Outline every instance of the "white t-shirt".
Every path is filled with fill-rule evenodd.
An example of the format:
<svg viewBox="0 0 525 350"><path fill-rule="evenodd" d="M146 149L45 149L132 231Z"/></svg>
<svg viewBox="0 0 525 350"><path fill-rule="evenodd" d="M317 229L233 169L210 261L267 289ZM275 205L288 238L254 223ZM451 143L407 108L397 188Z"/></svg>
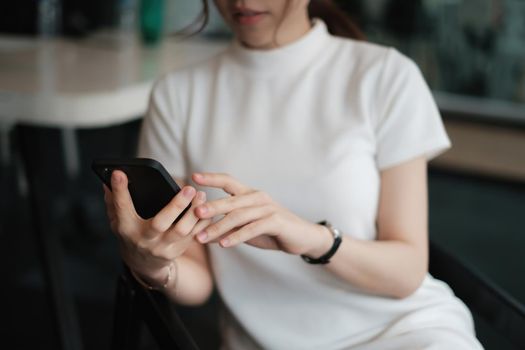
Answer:
<svg viewBox="0 0 525 350"><path fill-rule="evenodd" d="M365 240L375 240L380 181L380 171L422 155L430 159L450 147L439 112L419 69L412 61L392 48L331 36L322 21L316 19L313 29L299 40L286 46L268 51L247 50L235 42L223 53L207 61L171 73L159 80L153 91L149 111L144 121L138 155L157 159L176 177L188 179L193 172L226 172L251 187L266 191L275 200L299 216L312 222L328 220L349 236ZM447 285L428 276L417 292L402 301L365 294L321 267L307 264L299 257L281 252L262 250L247 245L226 249L210 245L211 264L219 292L228 311L223 335L229 348L242 349L261 347L267 349L341 349L372 341L390 333L401 333L420 328L445 327L472 335L472 320L468 310L452 293ZM209 199L223 197L224 193L207 190Z"/></svg>

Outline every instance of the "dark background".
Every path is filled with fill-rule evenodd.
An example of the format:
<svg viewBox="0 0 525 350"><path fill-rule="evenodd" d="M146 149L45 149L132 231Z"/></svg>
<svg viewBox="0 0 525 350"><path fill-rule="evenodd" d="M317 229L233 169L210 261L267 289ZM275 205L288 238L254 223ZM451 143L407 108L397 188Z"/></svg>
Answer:
<svg viewBox="0 0 525 350"><path fill-rule="evenodd" d="M85 349L108 349L113 325L113 311L117 278L122 268L114 235L110 232L105 214L101 186L89 166L94 157L125 156L134 155L140 118L133 122L102 129L84 129L76 131L80 161L80 173L74 177L68 175L64 162L60 129L38 128L30 131L29 147L34 151L31 170L23 167L18 128L9 133L9 161L0 167L0 271L2 278L0 310L4 316L1 347L17 349L56 349L60 346L53 319L35 227L35 213L32 209L27 184L28 170L42 182L49 196L45 207L46 233L55 236L60 244L57 258L64 272L66 290L73 296ZM525 195L524 182L492 179L477 173L467 174L441 167L431 167L429 173L430 209L430 233L432 238L452 251L463 261L478 270L520 302L525 302L525 261L522 256L525 245ZM385 9L385 20L378 23L367 18L360 1L341 1L342 6L351 13L365 31L372 34L379 27L404 40L431 35L432 29L422 12L421 1L392 1ZM99 29L117 25L117 1L91 0L63 0L60 34L72 38L83 37ZM217 294L205 306L193 308L176 307L202 349L216 349L219 336L216 329ZM0 33L36 36L37 0L0 1ZM513 349L505 340L476 317L477 333L487 349ZM487 81L473 77L457 90L482 96L487 88ZM466 32L473 46L490 51L491 34L477 36ZM144 349L155 348L151 338L145 331L141 342Z"/></svg>
<svg viewBox="0 0 525 350"><path fill-rule="evenodd" d="M59 26L59 33L64 36L73 37L79 37L87 35L101 28L114 26L117 24L118 4L116 0L60 0L61 19ZM38 0L3 0L0 4L0 33L6 33L33 36L38 35Z"/></svg>

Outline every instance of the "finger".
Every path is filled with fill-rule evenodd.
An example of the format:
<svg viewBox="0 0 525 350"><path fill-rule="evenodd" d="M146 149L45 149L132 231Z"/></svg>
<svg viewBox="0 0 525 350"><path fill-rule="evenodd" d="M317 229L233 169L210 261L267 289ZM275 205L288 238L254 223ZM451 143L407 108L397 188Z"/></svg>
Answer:
<svg viewBox="0 0 525 350"><path fill-rule="evenodd" d="M234 196L224 198L206 203L196 208L196 213L199 218L204 219L215 217L213 216L223 215L238 209L246 207L262 206L269 203L271 199L265 192L255 191L244 195Z"/></svg>
<svg viewBox="0 0 525 350"><path fill-rule="evenodd" d="M193 181L198 184L204 186L223 189L226 192L231 195L238 195L248 193L252 191L250 188L242 184L231 176L227 174L215 173L195 173L192 177Z"/></svg>
<svg viewBox="0 0 525 350"><path fill-rule="evenodd" d="M203 220L202 219L198 221L198 222L194 227L190 235L194 236L195 235L202 232L204 230L212 223L212 221L211 219L207 219Z"/></svg>
<svg viewBox="0 0 525 350"><path fill-rule="evenodd" d="M190 186L185 186L163 209L152 218L151 225L152 230L156 233L163 233L168 230L179 216L190 204L196 195L196 189Z"/></svg>
<svg viewBox="0 0 525 350"><path fill-rule="evenodd" d="M111 192L107 186L103 184L104 196L104 200L106 208L106 213L109 220L110 226L112 231L116 233L117 225L116 227L117 219L114 203L113 202L113 198Z"/></svg>
<svg viewBox="0 0 525 350"><path fill-rule="evenodd" d="M253 207L245 208L233 211L208 227L202 232L197 235L197 239L202 243L206 243L214 240L234 229L248 224L268 215L271 210L271 206L261 206L257 207Z"/></svg>
<svg viewBox="0 0 525 350"><path fill-rule="evenodd" d="M199 219L195 214L195 208L205 202L206 198L206 193L199 191L193 199L191 207L177 223L171 228L167 231L164 238L166 241L171 243L181 237L188 236L193 230Z"/></svg>
<svg viewBox="0 0 525 350"><path fill-rule="evenodd" d="M111 178L111 186L112 190L106 187L105 191L107 194L107 199L110 205L108 207L108 216L110 220L110 226L113 232L118 235L123 235L127 236L136 233L137 223L142 220L136 212L128 188L128 183L127 176L121 171L113 171Z"/></svg>
<svg viewBox="0 0 525 350"><path fill-rule="evenodd" d="M207 241L206 244L213 244L218 243L225 237L233 233L234 232L240 228L236 228L232 230L231 230L220 236L212 240Z"/></svg>
<svg viewBox="0 0 525 350"><path fill-rule="evenodd" d="M104 195L104 200L108 214L111 212L112 216L115 212L115 210L114 206L112 193L106 185L103 185Z"/></svg>
<svg viewBox="0 0 525 350"><path fill-rule="evenodd" d="M219 244L223 247L233 247L244 242L251 240L260 235L267 234L270 227L269 220L261 219L244 226L230 234L220 240Z"/></svg>
<svg viewBox="0 0 525 350"><path fill-rule="evenodd" d="M134 218L138 216L135 210L132 200L131 196L128 189L128 181L127 177L125 173L119 170L114 170L111 177L112 197L116 215L122 220L126 218Z"/></svg>
<svg viewBox="0 0 525 350"><path fill-rule="evenodd" d="M114 200L113 195L110 189L104 184L103 186L104 194L104 201L107 207L112 207L110 208L114 209Z"/></svg>

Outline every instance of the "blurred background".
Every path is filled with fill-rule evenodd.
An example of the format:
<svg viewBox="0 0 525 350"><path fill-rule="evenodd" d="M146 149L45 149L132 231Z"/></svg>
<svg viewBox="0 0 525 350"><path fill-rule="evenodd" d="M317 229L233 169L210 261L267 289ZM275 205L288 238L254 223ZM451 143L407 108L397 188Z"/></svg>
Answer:
<svg viewBox="0 0 525 350"><path fill-rule="evenodd" d="M100 184L89 167L94 157L134 156L137 135L153 81L165 72L191 62L209 57L227 44L232 37L212 6L209 24L201 34L183 40L170 34L192 24L201 11L200 1L166 0L3 0L0 5L0 247L2 284L0 306L7 327L2 327L2 341L17 349L34 348L109 349L112 328L116 281L121 269L115 238L108 229ZM525 0L349 0L338 2L357 22L370 41L395 47L417 62L434 94L453 145L452 149L431 162L429 170L430 209L430 232L433 240L445 246L470 267L481 273L521 304L525 303L525 64ZM214 349L219 339L215 329L216 301L215 295L207 305L195 308L177 308L202 349ZM513 349L508 341L476 318L477 334L487 349ZM146 334L141 341L142 348L156 348ZM57 328L57 318L64 322Z"/></svg>

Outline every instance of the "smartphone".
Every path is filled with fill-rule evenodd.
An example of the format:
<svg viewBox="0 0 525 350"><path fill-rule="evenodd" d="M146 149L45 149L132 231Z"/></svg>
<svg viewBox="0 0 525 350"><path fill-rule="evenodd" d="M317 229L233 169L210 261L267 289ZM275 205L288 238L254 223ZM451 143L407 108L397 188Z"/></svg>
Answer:
<svg viewBox="0 0 525 350"><path fill-rule="evenodd" d="M128 181L128 187L136 212L144 219L148 219L154 216L172 200L172 199L181 189L169 174L162 164L156 160L148 158L115 158L113 159L95 159L92 163L92 169L103 183L111 190L111 176L114 170L121 170L127 175ZM175 222L188 210L191 204L181 213Z"/></svg>

